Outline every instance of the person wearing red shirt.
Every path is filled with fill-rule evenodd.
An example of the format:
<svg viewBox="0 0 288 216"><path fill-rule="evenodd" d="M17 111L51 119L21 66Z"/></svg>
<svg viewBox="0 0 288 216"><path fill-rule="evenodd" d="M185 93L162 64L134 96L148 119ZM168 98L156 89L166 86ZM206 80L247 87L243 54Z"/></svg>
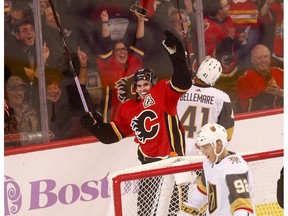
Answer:
<svg viewBox="0 0 288 216"><path fill-rule="evenodd" d="M105 123L100 113L94 112L93 115L96 121L88 114L82 117L82 126L86 128L104 144L108 144L117 142L126 137L133 135L135 136L134 142L138 144L138 159L144 164L164 159L169 157L171 152L175 152L180 156L185 156L185 144L184 131L177 114L177 105L179 98L192 86L192 78L186 63L185 51L179 39L171 33L167 31L165 40L163 45L169 53L173 66L173 72L171 80L165 80L157 81L153 71L149 69L143 69L137 70L133 78L131 89L135 92L136 98L128 100L121 105L116 119L111 122Z"/></svg>
<svg viewBox="0 0 288 216"><path fill-rule="evenodd" d="M284 52L283 46L284 40L284 19L283 0L266 0L261 10L261 15L263 16L262 21L263 19L263 24L268 24L275 23L274 36L273 46L272 59L272 65L275 66L283 68Z"/></svg>
<svg viewBox="0 0 288 216"><path fill-rule="evenodd" d="M100 113L94 112L92 114L93 118L88 114L82 117L81 125L86 128L104 144L108 144L115 143L128 136L134 135L134 141L138 146L138 159L143 164L159 161L176 155L181 156L185 156L185 143L184 130L177 114L177 104L179 99L184 93L188 91L192 84L192 75L188 68L184 49L180 41L176 36L165 30L166 38L162 43L168 53L173 66L173 73L170 80L162 80L158 82L154 73L151 69L143 69L137 70L133 78L131 89L136 94L136 98L128 100L122 104L115 120L111 122L105 123ZM148 181L140 180L138 185L139 187L137 198L137 215L143 215L144 210L149 215L153 215L155 209L150 208L155 201L157 192L160 184L159 180L154 181L150 178ZM174 191L176 193L176 186Z"/></svg>
<svg viewBox="0 0 288 216"><path fill-rule="evenodd" d="M238 98L237 93L237 80L239 77L235 53L235 46L243 42L248 36L244 33L238 34L230 16L228 15L230 4L227 0L203 0L204 29L205 43L206 54L212 57L217 59L221 64L223 69L221 76L217 82L216 81L215 87L227 93L231 99L233 109L234 108Z"/></svg>
<svg viewBox="0 0 288 216"><path fill-rule="evenodd" d="M243 112L258 110L283 106L284 86L283 78L284 78L283 70L280 68L270 66L270 51L265 45L259 44L254 47L251 53L251 60L254 67L247 70L243 76L239 78L238 83L238 91L240 102L241 108Z"/></svg>
<svg viewBox="0 0 288 216"><path fill-rule="evenodd" d="M122 103L129 99L129 95L131 97L130 89L126 87L134 74L136 70L142 68L142 57L144 54L144 52L136 47L136 42L128 47L124 41L120 40L116 41L112 41L109 30L108 26L109 22L109 16L106 10L101 11L102 29L102 44L105 45L103 49L103 53L98 56L97 61L97 67L100 77L102 86L104 90L102 106L104 121L106 122L114 120ZM138 20L136 36L135 37L135 41L139 42L144 35L144 18L136 14ZM114 42L114 46L112 50L110 49L109 45L113 44Z"/></svg>
<svg viewBox="0 0 288 216"><path fill-rule="evenodd" d="M170 12L169 17L169 30L175 35L179 38L180 38L186 50L187 54L187 64L189 68L193 74L194 75L196 74L198 65L197 63L198 55L198 45L195 31L196 27L192 25L188 15L185 10L181 9L180 10L176 9L175 9Z"/></svg>
<svg viewBox="0 0 288 216"><path fill-rule="evenodd" d="M229 11L229 15L232 19L238 33L242 32L247 33L247 40L243 41L240 45L236 52L238 69L244 71L252 66L250 53L254 46L260 43L261 39L261 24L259 8L257 1L253 0L232 0L230 6Z"/></svg>

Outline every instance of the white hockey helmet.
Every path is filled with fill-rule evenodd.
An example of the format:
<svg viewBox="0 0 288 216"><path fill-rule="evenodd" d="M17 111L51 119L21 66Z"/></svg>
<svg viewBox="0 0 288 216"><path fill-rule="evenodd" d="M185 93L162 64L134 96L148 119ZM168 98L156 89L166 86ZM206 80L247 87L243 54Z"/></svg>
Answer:
<svg viewBox="0 0 288 216"><path fill-rule="evenodd" d="M198 131L196 139L196 145L199 147L209 144L210 144L214 147L216 147L216 142L221 139L223 146L224 149L228 143L227 133L226 129L222 126L218 124L214 123L208 123L205 125Z"/></svg>
<svg viewBox="0 0 288 216"><path fill-rule="evenodd" d="M206 58L201 64L196 74L196 77L201 80L208 85L213 86L219 78L222 72L222 68L221 64L217 59L209 57L210 58Z"/></svg>

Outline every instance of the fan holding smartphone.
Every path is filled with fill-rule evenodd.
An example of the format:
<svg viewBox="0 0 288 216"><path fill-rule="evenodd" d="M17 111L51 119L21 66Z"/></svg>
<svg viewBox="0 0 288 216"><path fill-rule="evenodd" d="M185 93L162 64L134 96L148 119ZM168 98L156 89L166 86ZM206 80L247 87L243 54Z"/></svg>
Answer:
<svg viewBox="0 0 288 216"><path fill-rule="evenodd" d="M148 14L149 11L146 9L138 5L134 4L130 7L130 11L131 11L140 15L144 17Z"/></svg>

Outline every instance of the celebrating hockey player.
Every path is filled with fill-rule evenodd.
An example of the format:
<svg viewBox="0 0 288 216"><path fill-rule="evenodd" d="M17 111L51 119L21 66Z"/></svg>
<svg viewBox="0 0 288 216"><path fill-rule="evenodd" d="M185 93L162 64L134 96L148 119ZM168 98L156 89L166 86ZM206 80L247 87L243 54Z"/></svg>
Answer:
<svg viewBox="0 0 288 216"><path fill-rule="evenodd" d="M177 108L177 112L185 130L186 148L186 155L189 156L197 155L198 153L195 148L195 144L196 132L205 124L209 122L213 123L217 123L223 126L227 131L229 141L232 137L234 128L234 116L230 98L226 93L213 87L216 82L219 78L222 72L222 67L220 62L214 58L207 57L201 64L196 74L195 80L195 84L193 84L189 90L180 97Z"/></svg>
<svg viewBox="0 0 288 216"><path fill-rule="evenodd" d="M188 202L182 203L178 216L198 215L200 208L208 202L206 215L229 216L254 216L255 214L253 200L253 184L251 174L251 172L247 163L238 153L231 152L226 149L228 143L227 138L227 133L224 127L215 123L208 123L201 128L197 135L196 143L204 156L206 157L203 162L203 170L202 174L198 180L197 187L192 192ZM176 184L180 184L177 180Z"/></svg>
<svg viewBox="0 0 288 216"><path fill-rule="evenodd" d="M82 126L88 128L90 132L98 138L102 143L107 144L114 143L133 134L135 135L135 142L139 144L138 153L138 158L143 164L161 160L169 157L171 152L175 152L180 156L185 155L185 145L184 132L180 125L176 110L177 103L181 95L187 91L191 86L193 80L186 64L184 48L179 40L171 33L165 30L166 38L162 44L169 54L170 59L173 65L173 74L171 80L163 80L156 83L156 77L151 69L140 69L135 73L133 82L131 87L132 91L136 93L136 98L128 100L120 107L117 118L111 122L105 123L100 113L94 111L93 115L97 122L95 122L88 114L82 117Z"/></svg>

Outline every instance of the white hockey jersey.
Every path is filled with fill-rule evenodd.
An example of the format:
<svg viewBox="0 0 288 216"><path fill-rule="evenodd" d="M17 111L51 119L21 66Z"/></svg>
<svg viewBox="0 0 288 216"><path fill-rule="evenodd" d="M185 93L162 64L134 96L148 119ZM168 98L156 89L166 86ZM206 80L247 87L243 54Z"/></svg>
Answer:
<svg viewBox="0 0 288 216"><path fill-rule="evenodd" d="M185 130L186 152L186 156L193 156L198 154L195 148L195 143L196 133L201 127L209 122L213 123L217 123L223 126L226 130L234 127L234 119L233 110L231 105L231 101L228 95L224 92L220 90L213 87L205 87L194 84L188 91L181 96L178 102L177 108L177 112L183 126Z"/></svg>
<svg viewBox="0 0 288 216"><path fill-rule="evenodd" d="M254 207L253 192L253 183L250 169L247 163L240 154L230 152L230 155L226 157L217 164L213 164L207 158L203 162L203 169L204 171L202 176L199 180L197 185L197 189L193 191L190 198L191 200L191 204L198 202L197 199L203 200L203 194L206 194L208 201L207 211L207 215L227 216L231 215L237 210L245 210L255 215Z"/></svg>

